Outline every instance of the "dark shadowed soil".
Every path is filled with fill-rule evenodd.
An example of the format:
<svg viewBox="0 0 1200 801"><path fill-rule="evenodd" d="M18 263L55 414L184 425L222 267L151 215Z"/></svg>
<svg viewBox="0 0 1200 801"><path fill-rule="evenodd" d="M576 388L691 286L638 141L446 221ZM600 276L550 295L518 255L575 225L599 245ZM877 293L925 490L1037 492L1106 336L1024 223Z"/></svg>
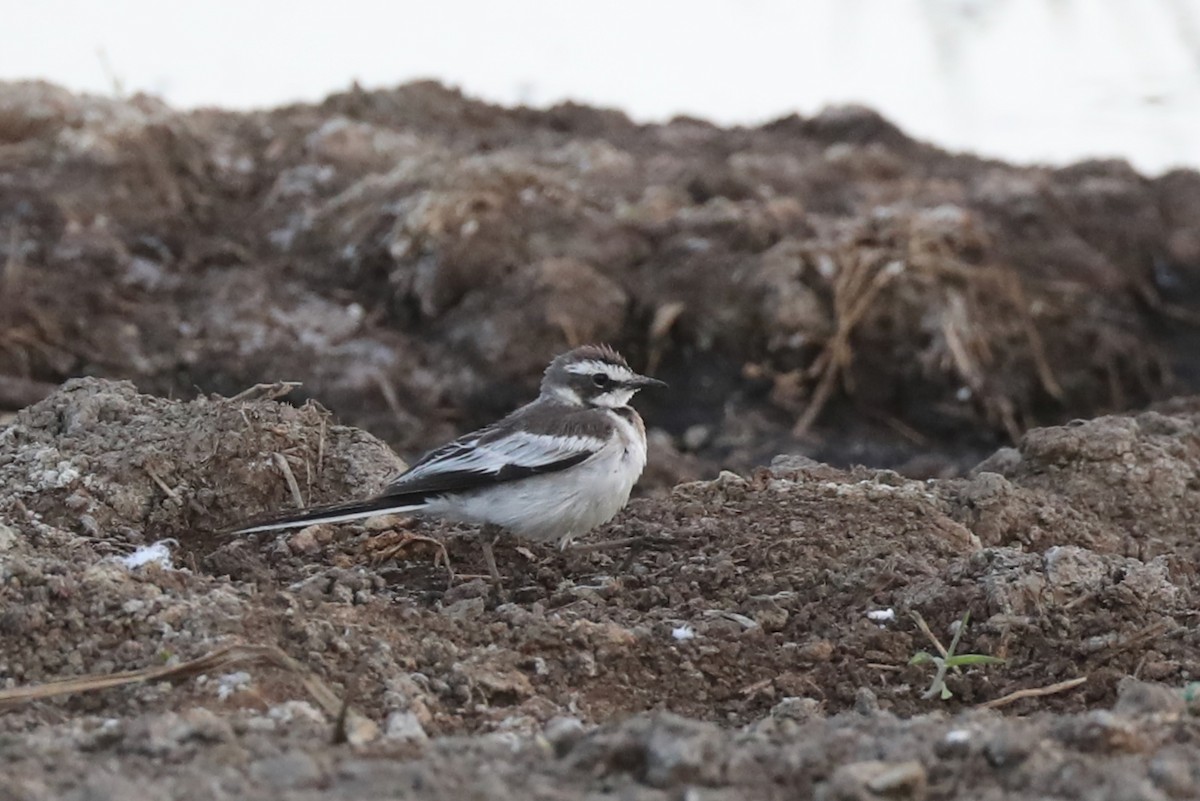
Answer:
<svg viewBox="0 0 1200 801"><path fill-rule="evenodd" d="M1200 678L1197 581L1200 472L1196 289L1200 289L1200 175L1184 171L1149 180L1116 163L1025 169L936 151L859 108L732 131L691 120L637 127L618 113L567 105L544 112L486 106L428 83L257 114L177 113L151 100L83 99L44 85L0 85L0 404L0 425L0 692L76 676L180 665L230 645L275 646L291 660L0 705L0 799L84 798L968 798L1173 799L1200 795L1194 682ZM673 388L643 405L653 436L644 492L615 522L582 541L636 540L596 551L501 542L502 592L487 583L473 531L400 517L237 539L215 532L268 510L371 493L420 450L529 399L545 359L572 343L607 339ZM956 652L1003 658L946 672L947 698L929 692L936 666L909 661L950 642L968 612ZM280 403L269 388L224 398L276 379L304 381ZM123 560L157 543L165 560L135 567ZM361 726L337 724L343 701Z"/></svg>

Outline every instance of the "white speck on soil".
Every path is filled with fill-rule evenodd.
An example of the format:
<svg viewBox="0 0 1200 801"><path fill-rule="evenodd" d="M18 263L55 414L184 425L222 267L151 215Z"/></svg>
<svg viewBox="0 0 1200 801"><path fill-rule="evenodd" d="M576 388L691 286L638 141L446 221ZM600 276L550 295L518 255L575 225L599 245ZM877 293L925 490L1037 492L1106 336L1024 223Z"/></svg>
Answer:
<svg viewBox="0 0 1200 801"><path fill-rule="evenodd" d="M687 641L695 638L696 634L695 630L690 626L685 624L674 628L672 631L672 638L678 641Z"/></svg>
<svg viewBox="0 0 1200 801"><path fill-rule="evenodd" d="M178 545L178 541L171 539L166 539L139 548L127 556L117 557L117 561L127 568L131 570L150 564L157 564L164 569L173 569L170 546Z"/></svg>

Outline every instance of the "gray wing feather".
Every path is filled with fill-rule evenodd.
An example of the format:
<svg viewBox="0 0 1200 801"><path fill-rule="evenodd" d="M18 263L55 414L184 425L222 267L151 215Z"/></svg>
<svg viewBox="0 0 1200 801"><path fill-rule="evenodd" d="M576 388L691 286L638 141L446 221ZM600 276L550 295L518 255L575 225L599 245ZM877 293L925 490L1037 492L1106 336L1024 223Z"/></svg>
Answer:
<svg viewBox="0 0 1200 801"><path fill-rule="evenodd" d="M502 428L497 426L469 434L430 453L393 481L384 492L388 495L463 491L564 469L582 462L604 447L605 440L589 434L565 435L534 433L508 426Z"/></svg>

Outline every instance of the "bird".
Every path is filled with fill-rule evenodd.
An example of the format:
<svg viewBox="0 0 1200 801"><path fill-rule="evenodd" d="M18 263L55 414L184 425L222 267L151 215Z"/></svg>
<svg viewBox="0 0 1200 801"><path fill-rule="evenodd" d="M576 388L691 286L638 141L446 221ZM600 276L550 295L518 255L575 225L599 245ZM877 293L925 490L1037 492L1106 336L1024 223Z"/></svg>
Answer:
<svg viewBox="0 0 1200 801"><path fill-rule="evenodd" d="M625 506L648 461L645 423L629 402L640 389L666 386L665 382L635 372L617 351L606 345L583 345L555 357L544 371L538 397L494 423L461 436L433 450L390 481L378 495L364 499L308 508L250 521L233 529L232 534L246 534L405 513L479 525L485 560L493 582L501 582L491 545L503 531L535 542L557 542L563 549L579 536L613 519Z"/></svg>

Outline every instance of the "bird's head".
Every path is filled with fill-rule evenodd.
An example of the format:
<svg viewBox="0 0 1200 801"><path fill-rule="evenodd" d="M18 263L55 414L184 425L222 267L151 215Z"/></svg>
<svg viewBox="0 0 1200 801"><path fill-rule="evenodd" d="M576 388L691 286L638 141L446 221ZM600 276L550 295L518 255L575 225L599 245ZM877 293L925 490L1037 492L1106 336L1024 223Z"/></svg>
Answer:
<svg viewBox="0 0 1200 801"><path fill-rule="evenodd" d="M667 386L664 382L634 372L623 357L610 347L603 345L588 345L576 348L555 358L546 370L541 385L541 396L571 405L610 408L619 408L626 405L637 391L648 386Z"/></svg>

